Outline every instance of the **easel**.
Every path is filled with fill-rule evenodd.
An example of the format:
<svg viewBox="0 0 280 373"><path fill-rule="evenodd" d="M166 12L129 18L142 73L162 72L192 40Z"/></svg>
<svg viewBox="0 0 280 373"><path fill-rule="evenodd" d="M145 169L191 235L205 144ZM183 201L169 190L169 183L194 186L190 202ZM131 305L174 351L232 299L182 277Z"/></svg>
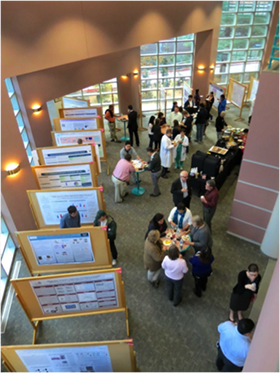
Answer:
<svg viewBox="0 0 280 373"><path fill-rule="evenodd" d="M145 117L145 115L143 115L142 110L142 103L141 96L142 98L140 85L139 83L138 88L138 92L139 90L138 95L139 103L140 113L138 115L140 118L140 122L141 124L139 128L138 126L138 130L143 131L148 129L144 127L143 126L143 117Z"/></svg>
<svg viewBox="0 0 280 373"><path fill-rule="evenodd" d="M114 107L114 95L115 94L111 93L111 98L112 104ZM121 131L121 129L117 127L115 127L116 132L117 131Z"/></svg>
<svg viewBox="0 0 280 373"><path fill-rule="evenodd" d="M38 299L31 285L31 282L38 281L37 277L14 279L11 282L15 290L16 296L33 329L33 333L32 344L35 344L39 325L44 320L48 320L62 318L74 317L108 313L123 312L125 313L127 337L129 336L129 332L128 309L126 305L124 287L124 283L121 278L121 268L113 268L115 269L100 270L96 271L62 274L58 275L40 276L40 280L45 287L44 280L57 280L69 277L76 277L78 281L83 281L83 276L89 276L94 275L96 276L108 273L114 274L114 281L116 288L115 290L118 303L118 306L114 307L109 307L83 311L78 310L65 313L60 312L57 314L45 314L42 309Z"/></svg>
<svg viewBox="0 0 280 373"><path fill-rule="evenodd" d="M228 87L228 99L230 102L232 104L241 110L238 118L234 119L234 121L244 121L245 119L241 117L244 104L245 94L247 86L240 83L230 78L229 84ZM239 105L232 101L232 96L234 92L234 84L240 87L243 87L243 93L242 98L241 105Z"/></svg>

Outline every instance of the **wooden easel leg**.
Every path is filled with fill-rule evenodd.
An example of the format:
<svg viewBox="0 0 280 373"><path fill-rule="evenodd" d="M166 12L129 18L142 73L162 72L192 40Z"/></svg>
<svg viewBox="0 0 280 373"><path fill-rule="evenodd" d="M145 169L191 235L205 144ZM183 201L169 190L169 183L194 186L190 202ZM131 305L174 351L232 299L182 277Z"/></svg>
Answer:
<svg viewBox="0 0 280 373"><path fill-rule="evenodd" d="M239 118L234 119L234 121L244 121L245 119L241 117L237 117Z"/></svg>
<svg viewBox="0 0 280 373"><path fill-rule="evenodd" d="M2 362L3 366L8 370L6 371L12 372L16 371L11 367L10 366L7 362L3 360Z"/></svg>
<svg viewBox="0 0 280 373"><path fill-rule="evenodd" d="M126 318L126 322L127 336L129 336L129 328L128 313L128 309L126 306L125 312Z"/></svg>
<svg viewBox="0 0 280 373"><path fill-rule="evenodd" d="M32 322L34 330L33 333L33 337L32 344L35 344L36 342L36 340L37 332L40 321L37 321L35 324L33 323Z"/></svg>

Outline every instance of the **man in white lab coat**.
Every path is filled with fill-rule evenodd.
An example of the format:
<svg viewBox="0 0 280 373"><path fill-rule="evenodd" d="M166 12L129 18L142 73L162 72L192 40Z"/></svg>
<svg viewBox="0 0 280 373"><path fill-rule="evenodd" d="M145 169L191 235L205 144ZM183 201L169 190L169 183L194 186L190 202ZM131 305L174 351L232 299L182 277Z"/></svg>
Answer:
<svg viewBox="0 0 280 373"><path fill-rule="evenodd" d="M171 139L172 134L172 130L167 128L166 133L162 138L161 141L160 151L160 155L162 168L162 172L161 177L166 178L167 180L168 176L165 174L168 172L168 168L170 168L174 160L174 149L176 146L176 144L173 145Z"/></svg>

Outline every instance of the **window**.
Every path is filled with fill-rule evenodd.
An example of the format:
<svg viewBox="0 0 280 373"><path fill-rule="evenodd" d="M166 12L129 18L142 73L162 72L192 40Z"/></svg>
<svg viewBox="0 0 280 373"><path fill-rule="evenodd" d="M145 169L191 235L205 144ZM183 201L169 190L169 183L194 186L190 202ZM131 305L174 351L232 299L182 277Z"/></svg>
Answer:
<svg viewBox="0 0 280 373"><path fill-rule="evenodd" d="M160 96L159 89L166 88L167 108L172 107L172 104L175 99L180 100L182 96L182 89L184 82L187 82L190 86L191 82L193 60L194 38L194 34L189 34L166 40L162 40L156 43L145 45L140 47L141 61L141 81L142 111L158 110L159 106Z"/></svg>
<svg viewBox="0 0 280 373"><path fill-rule="evenodd" d="M260 69L268 31L268 26L270 22L272 9L273 5L273 1L223 1L222 12L218 45L218 51L216 59L216 65L214 75L214 81L218 84L223 85L228 83L230 77L242 83L248 83L251 75L258 78Z"/></svg>
<svg viewBox="0 0 280 373"><path fill-rule="evenodd" d="M25 125L23 119L21 111L19 106L18 101L13 84L11 78L6 78L5 81L6 86L9 97L10 98L15 117L18 125L19 131L21 135L24 146L26 150L30 165L34 165L34 163L31 150L30 142Z"/></svg>
<svg viewBox="0 0 280 373"><path fill-rule="evenodd" d="M8 281L10 274L14 256L15 252L15 245L11 237L8 229L2 216L1 217L1 240L0 244L1 250L1 304L2 302L4 293L7 286Z"/></svg>

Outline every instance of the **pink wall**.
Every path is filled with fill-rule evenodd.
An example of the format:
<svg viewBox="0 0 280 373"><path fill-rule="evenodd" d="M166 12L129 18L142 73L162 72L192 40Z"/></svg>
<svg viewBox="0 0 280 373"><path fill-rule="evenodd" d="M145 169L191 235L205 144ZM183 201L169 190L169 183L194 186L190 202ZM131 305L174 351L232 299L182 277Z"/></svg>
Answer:
<svg viewBox="0 0 280 373"><path fill-rule="evenodd" d="M235 193L232 209L228 225L228 232L261 245L275 202L279 192L279 74L271 71L262 71L260 77L260 82L253 113L246 146L240 171L237 187Z"/></svg>

